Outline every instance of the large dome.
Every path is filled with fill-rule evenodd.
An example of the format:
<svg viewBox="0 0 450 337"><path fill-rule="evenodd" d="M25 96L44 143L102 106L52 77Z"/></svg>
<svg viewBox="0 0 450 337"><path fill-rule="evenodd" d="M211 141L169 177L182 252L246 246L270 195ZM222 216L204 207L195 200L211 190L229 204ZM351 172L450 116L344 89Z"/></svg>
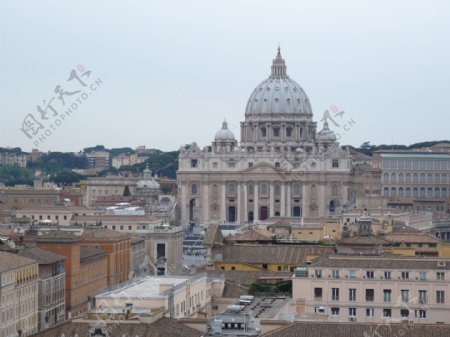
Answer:
<svg viewBox="0 0 450 337"><path fill-rule="evenodd" d="M272 114L291 114L295 113L312 115L312 109L308 97L300 85L290 78L286 73L286 69L285 60L281 57L280 48L278 48L278 53L272 64L270 77L265 80L258 85L251 95L247 104L245 115Z"/></svg>
<svg viewBox="0 0 450 337"><path fill-rule="evenodd" d="M222 128L216 133L215 137L215 141L235 141L235 137L232 131L229 130L226 121L224 121L222 125Z"/></svg>

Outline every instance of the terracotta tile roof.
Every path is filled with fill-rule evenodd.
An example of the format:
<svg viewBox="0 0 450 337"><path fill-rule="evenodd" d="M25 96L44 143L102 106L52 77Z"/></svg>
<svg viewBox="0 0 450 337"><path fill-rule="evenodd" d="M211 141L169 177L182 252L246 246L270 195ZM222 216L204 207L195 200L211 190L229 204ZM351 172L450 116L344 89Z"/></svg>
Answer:
<svg viewBox="0 0 450 337"><path fill-rule="evenodd" d="M25 248L18 251L18 255L26 257L35 260L40 264L52 264L57 262L66 260L66 256L54 253L37 247L25 247Z"/></svg>
<svg viewBox="0 0 450 337"><path fill-rule="evenodd" d="M91 259L98 258L104 256L108 256L107 252L104 251L98 248L88 247L83 246L81 247L80 248L80 262L84 262L89 260Z"/></svg>
<svg viewBox="0 0 450 337"><path fill-rule="evenodd" d="M342 239L337 241L338 246L339 245L371 245L369 246L379 245L390 246L391 242L388 241L383 238L374 236L372 235L356 235L351 237Z"/></svg>
<svg viewBox="0 0 450 337"><path fill-rule="evenodd" d="M386 324L354 323L311 322L298 322L262 335L262 337L337 337L364 336L370 336L395 337L399 336L416 337L450 337L450 325L420 324L406 324L394 323Z"/></svg>
<svg viewBox="0 0 450 337"><path fill-rule="evenodd" d="M313 261L311 267L338 268L369 269L387 269L420 270L450 270L450 258L444 259L440 258L418 257L412 257L396 255L364 256L346 255L331 255L321 257Z"/></svg>
<svg viewBox="0 0 450 337"><path fill-rule="evenodd" d="M35 260L29 258L6 252L2 251L0 251L0 272L2 272L24 266L37 263Z"/></svg>
<svg viewBox="0 0 450 337"><path fill-rule="evenodd" d="M281 264L302 265L306 260L308 255L320 255L334 253L334 247L314 246L284 245L233 245L229 246L224 246L223 249L222 256L223 262L231 263L266 264L272 264L277 263Z"/></svg>
<svg viewBox="0 0 450 337"><path fill-rule="evenodd" d="M186 326L173 319L166 318L162 318L153 323L140 323L112 322L107 324L108 337L133 337L137 336L142 337L199 337L205 334L204 333ZM93 323L85 322L77 322L69 321L65 323L39 333L30 336L35 337L61 337L63 333L67 337L74 337L76 333L80 337L90 337L89 329L91 328Z"/></svg>
<svg viewBox="0 0 450 337"><path fill-rule="evenodd" d="M385 235L384 238L388 241L395 243L403 243L401 242L410 243L442 243L441 240L431 235L415 230L396 230L392 232Z"/></svg>

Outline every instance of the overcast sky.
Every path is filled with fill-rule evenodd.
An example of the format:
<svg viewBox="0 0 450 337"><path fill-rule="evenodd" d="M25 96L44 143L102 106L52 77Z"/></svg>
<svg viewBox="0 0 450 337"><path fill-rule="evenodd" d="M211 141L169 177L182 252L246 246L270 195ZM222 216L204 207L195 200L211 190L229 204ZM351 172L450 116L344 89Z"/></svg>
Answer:
<svg viewBox="0 0 450 337"><path fill-rule="evenodd" d="M341 136L340 143L358 146L367 140L374 144L410 143L450 138L450 1L373 0L335 1L196 0L126 1L41 1L1 0L0 5L0 146L20 146L26 152L37 146L44 151L78 151L85 147L102 144L107 147L142 146L176 151L180 145L195 141L202 147L210 144L225 117L234 133L239 137L239 123L243 121L246 102L254 88L269 75L278 44L286 61L288 75L301 85L310 99L318 129L325 109L335 106L345 114L335 115L337 125L329 124ZM35 118L34 127L38 134L29 138L20 130L27 115ZM45 121L36 108L52 99L54 111L48 108ZM73 102L77 108L64 120L56 121ZM58 85L63 92L64 106L54 89ZM37 140L47 128L47 137L42 141ZM68 79L73 68L78 78Z"/></svg>

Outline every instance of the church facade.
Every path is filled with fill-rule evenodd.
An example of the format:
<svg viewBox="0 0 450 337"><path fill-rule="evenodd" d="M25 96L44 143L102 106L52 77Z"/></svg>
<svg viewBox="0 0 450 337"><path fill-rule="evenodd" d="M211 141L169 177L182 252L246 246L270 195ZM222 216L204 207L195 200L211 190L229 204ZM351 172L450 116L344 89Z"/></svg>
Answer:
<svg viewBox="0 0 450 337"><path fill-rule="evenodd" d="M351 156L349 152L340 148L334 132L330 130L326 120L321 131L317 132L317 123L313 121L313 115L310 101L302 88L287 75L285 62L279 50L272 64L270 76L258 85L249 98L245 112L245 120L241 123L240 144L224 122L221 129L217 132L211 145L201 148L195 143L180 148L179 169L177 175L179 204L181 223L244 223L264 220L271 217L320 217L329 215L340 209L348 200L351 171Z"/></svg>

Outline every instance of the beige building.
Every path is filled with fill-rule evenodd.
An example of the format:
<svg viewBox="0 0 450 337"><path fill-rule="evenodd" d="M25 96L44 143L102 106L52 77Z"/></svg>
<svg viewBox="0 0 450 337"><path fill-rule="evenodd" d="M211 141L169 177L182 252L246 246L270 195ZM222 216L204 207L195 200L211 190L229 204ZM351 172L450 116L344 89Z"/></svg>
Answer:
<svg viewBox="0 0 450 337"><path fill-rule="evenodd" d="M336 135L329 128L326 119L321 131L317 132L317 124L313 119L311 104L304 90L287 75L285 62L279 51L271 66L271 75L257 86L248 100L245 112L245 120L241 122L240 145L225 121L211 145L202 149L195 143L180 149L179 166L177 177L182 223L234 222L241 224L265 219L276 216L311 217L326 216L340 208L348 201L351 166L351 156L348 150L342 150L336 140Z"/></svg>
<svg viewBox="0 0 450 337"><path fill-rule="evenodd" d="M415 323L450 323L450 306L448 299L450 292L450 284L448 280L450 276L450 259L410 257L390 255L370 256L333 255L315 260L312 264L304 268L297 268L293 279L293 296L297 309L297 317L301 319L316 319L328 321L352 321L370 323L402 322Z"/></svg>
<svg viewBox="0 0 450 337"><path fill-rule="evenodd" d="M6 252L0 251L0 337L6 337L27 336L38 332L38 282L39 278L38 263L34 260Z"/></svg>
<svg viewBox="0 0 450 337"><path fill-rule="evenodd" d="M52 225L70 226L71 220L73 216L81 216L92 215L96 212L93 210L85 207L63 206L31 206L16 210L16 218L28 218L32 220L32 222L39 223L46 223Z"/></svg>
<svg viewBox="0 0 450 337"><path fill-rule="evenodd" d="M211 300L211 286L207 278L205 272L194 276L152 277L147 277L141 280L134 282L112 291L103 293L96 296L96 307L107 311L116 308L122 309L130 305L136 309L157 309L163 307L169 312L170 317L178 319L188 317L196 317L199 312L204 312L206 306Z"/></svg>
<svg viewBox="0 0 450 337"><path fill-rule="evenodd" d="M141 163L145 161L150 157L146 156L139 156L136 154L121 154L117 156L112 158L112 167L117 168L117 169L123 166L130 166Z"/></svg>

